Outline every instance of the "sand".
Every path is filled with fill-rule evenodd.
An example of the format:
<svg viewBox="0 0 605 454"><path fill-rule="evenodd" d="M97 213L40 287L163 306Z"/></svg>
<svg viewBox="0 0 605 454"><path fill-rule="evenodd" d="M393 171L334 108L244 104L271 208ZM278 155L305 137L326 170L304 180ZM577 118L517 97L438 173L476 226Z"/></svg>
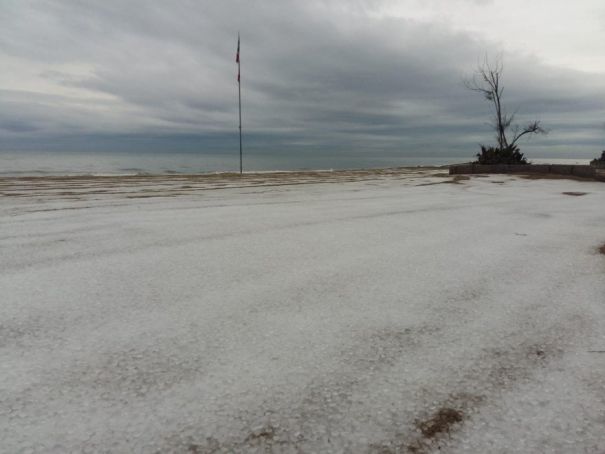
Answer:
<svg viewBox="0 0 605 454"><path fill-rule="evenodd" d="M2 452L502 452L605 452L605 336L605 255L598 252L605 240L605 184L563 180L530 180L504 175L452 179L441 169L392 169L379 171L279 173L244 175L44 178L0 178L0 435Z"/></svg>

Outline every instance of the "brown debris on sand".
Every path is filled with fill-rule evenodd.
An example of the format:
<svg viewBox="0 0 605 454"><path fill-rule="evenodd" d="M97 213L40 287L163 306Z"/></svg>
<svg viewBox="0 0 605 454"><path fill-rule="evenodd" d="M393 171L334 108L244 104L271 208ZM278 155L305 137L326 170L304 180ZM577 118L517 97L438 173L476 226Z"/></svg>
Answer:
<svg viewBox="0 0 605 454"><path fill-rule="evenodd" d="M448 432L453 425L462 421L463 419L463 413L453 408L441 408L437 413L427 420L418 422L417 426L425 438L433 438L439 434Z"/></svg>

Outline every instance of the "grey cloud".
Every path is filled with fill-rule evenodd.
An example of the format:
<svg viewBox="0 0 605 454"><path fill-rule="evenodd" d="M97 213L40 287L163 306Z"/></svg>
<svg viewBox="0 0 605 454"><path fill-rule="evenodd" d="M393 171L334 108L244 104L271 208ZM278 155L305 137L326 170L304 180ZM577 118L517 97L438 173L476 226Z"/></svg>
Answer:
<svg viewBox="0 0 605 454"><path fill-rule="evenodd" d="M258 148L297 146L322 148L345 147L355 150L400 150L420 145L426 150L474 150L477 136L489 143L491 134L485 123L490 107L476 95L465 90L461 82L484 54L498 54L499 46L444 26L399 19L376 19L365 13L382 2L311 2L180 1L168 3L136 0L127 2L62 2L54 1L9 3L0 17L0 62L4 54L49 67L38 76L62 89L75 90L70 95L12 90L0 91L0 109L19 113L17 119L6 118L0 127L27 142L33 134L53 136L100 134L119 134L211 137L228 142L237 122L237 95L235 52L237 30L242 32L242 88L245 130ZM519 120L541 118L548 128L582 132L580 142L588 148L598 142L595 119L604 117L605 86L598 77L565 69L548 67L532 56L504 54L506 98L511 108L519 106ZM549 138L527 144L537 148Z"/></svg>

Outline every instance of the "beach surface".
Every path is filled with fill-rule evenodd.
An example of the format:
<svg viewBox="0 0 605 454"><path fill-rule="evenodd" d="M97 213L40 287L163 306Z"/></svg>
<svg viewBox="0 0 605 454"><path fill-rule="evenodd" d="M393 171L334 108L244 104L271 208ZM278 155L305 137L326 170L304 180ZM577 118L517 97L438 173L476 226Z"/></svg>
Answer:
<svg viewBox="0 0 605 454"><path fill-rule="evenodd" d="M266 173L248 175L0 178L0 452L180 452L337 452L416 453L605 452L605 255L599 251L605 242L605 183L559 179L531 179L508 175L450 177L443 168L363 171Z"/></svg>

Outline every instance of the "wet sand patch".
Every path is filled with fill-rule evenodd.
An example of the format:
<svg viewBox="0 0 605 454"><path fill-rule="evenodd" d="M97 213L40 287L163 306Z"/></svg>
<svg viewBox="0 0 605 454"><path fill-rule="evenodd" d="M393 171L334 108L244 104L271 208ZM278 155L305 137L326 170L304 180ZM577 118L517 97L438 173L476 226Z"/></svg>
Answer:
<svg viewBox="0 0 605 454"><path fill-rule="evenodd" d="M567 191L566 192L562 192L563 195L574 196L583 196L587 194L586 192L585 192Z"/></svg>
<svg viewBox="0 0 605 454"><path fill-rule="evenodd" d="M0 190L3 196L18 197L41 197L45 199L66 200L76 196L90 198L94 196L132 198L169 197L193 194L202 191L222 189L238 189L250 187L266 187L332 183L362 182L379 184L391 180L405 180L417 178L448 177L442 167L398 167L394 168L347 170L290 171L237 173L191 174L127 175L118 175L96 176L95 175L0 177Z"/></svg>
<svg viewBox="0 0 605 454"><path fill-rule="evenodd" d="M426 183L422 183L415 186L426 186L444 184L462 184L463 181L470 180L470 177L465 175L455 175L454 177L446 181L442 181Z"/></svg>
<svg viewBox="0 0 605 454"><path fill-rule="evenodd" d="M511 174L509 175L519 176L520 178L532 180L548 179L549 180L571 180L585 182L594 182L593 179L579 177L574 175L548 174L531 173L529 174L520 175L518 174Z"/></svg>

